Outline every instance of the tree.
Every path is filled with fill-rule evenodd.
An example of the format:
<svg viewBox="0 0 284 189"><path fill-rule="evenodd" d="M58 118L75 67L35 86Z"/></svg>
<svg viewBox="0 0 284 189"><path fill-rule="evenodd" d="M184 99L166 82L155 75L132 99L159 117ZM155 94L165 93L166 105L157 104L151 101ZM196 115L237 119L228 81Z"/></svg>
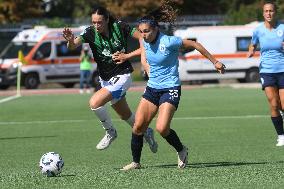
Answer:
<svg viewBox="0 0 284 189"><path fill-rule="evenodd" d="M42 9L40 8L41 6L41 1L39 0L0 0L0 23L10 23L19 22L23 20L23 19L30 18L40 17L43 13Z"/></svg>
<svg viewBox="0 0 284 189"><path fill-rule="evenodd" d="M47 17L51 18L54 17L62 17L66 18L71 16L74 10L75 4L74 0L43 0L43 5L45 9L45 12L44 16Z"/></svg>
<svg viewBox="0 0 284 189"><path fill-rule="evenodd" d="M252 0L248 1L234 0L227 13L226 16L225 24L230 24L228 25L235 24L245 24L249 23L253 21L262 21L263 19L262 6L265 1L266 0ZM279 0L275 1L278 7L278 16L280 19L283 18L284 2L284 0Z"/></svg>

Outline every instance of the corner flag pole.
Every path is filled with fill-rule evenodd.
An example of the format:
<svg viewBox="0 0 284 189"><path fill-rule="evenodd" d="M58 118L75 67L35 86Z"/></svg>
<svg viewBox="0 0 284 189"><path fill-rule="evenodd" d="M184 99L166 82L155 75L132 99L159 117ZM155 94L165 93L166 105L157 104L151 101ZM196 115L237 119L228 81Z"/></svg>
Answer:
<svg viewBox="0 0 284 189"><path fill-rule="evenodd" d="M21 68L23 64L26 64L26 62L24 58L24 55L21 49L20 51L19 49L18 54L18 58L19 60L17 72L17 92L16 96L21 96L20 90L21 84Z"/></svg>
<svg viewBox="0 0 284 189"><path fill-rule="evenodd" d="M23 63L19 62L17 70L17 84L16 88L17 92L16 91L16 96L21 96L20 88L21 86L21 68L22 64Z"/></svg>

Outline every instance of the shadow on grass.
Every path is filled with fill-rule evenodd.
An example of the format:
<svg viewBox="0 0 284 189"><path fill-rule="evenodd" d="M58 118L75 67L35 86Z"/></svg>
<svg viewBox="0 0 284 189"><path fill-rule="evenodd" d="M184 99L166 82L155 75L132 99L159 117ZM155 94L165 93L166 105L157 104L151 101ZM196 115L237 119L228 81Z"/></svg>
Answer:
<svg viewBox="0 0 284 189"><path fill-rule="evenodd" d="M201 168L216 167L220 167L237 166L254 165L272 164L280 164L284 163L284 161L278 161L276 162L222 162L204 163L189 163L187 166L187 168ZM167 164L165 165L147 166L148 167L168 168L172 168L177 167L177 164Z"/></svg>
<svg viewBox="0 0 284 189"><path fill-rule="evenodd" d="M73 174L63 174L58 176L57 177L57 178L64 177L75 177L77 175Z"/></svg>
<svg viewBox="0 0 284 189"><path fill-rule="evenodd" d="M56 136L28 136L24 137L10 137L0 138L0 142L2 140L8 140L23 139L30 139L45 138L49 138L58 137Z"/></svg>

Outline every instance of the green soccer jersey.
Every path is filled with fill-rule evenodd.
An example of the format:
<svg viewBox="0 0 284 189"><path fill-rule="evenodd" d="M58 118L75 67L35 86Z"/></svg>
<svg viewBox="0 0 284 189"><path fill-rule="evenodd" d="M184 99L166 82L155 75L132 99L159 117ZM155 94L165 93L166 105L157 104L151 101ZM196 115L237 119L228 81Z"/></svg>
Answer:
<svg viewBox="0 0 284 189"><path fill-rule="evenodd" d="M100 77L104 80L109 80L111 77L122 74L131 73L133 69L129 60L121 64L116 64L112 59L112 54L118 51L121 52L126 52L127 46L127 37L132 36L136 28L132 28L126 24L121 22L115 22L111 25L109 25L109 37L106 37L97 32L93 26L90 26L83 31L80 35L81 38L84 43L88 43L92 51L94 59L98 65L98 69Z"/></svg>

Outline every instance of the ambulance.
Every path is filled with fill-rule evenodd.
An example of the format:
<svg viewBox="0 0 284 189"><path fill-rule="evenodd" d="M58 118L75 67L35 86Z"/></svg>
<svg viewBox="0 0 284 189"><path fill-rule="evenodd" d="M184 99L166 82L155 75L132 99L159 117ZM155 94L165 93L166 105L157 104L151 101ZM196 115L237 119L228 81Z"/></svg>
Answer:
<svg viewBox="0 0 284 189"><path fill-rule="evenodd" d="M43 26L39 26L32 29L28 29L18 33L8 46L0 53L0 89L7 89L10 85L15 85L17 76L17 71L19 64L19 59L18 57L19 51L22 51L24 56L24 61L21 67L21 84L28 89L36 89L40 84L47 83L61 83L64 87L69 88L73 87L77 83L79 83L80 77L80 63L79 59L82 48L82 45L74 50L67 50L66 42L62 35L63 28L47 28ZM92 64L92 77L94 85L98 80L97 64ZM78 35L83 31L84 27L80 27L71 29L76 37ZM83 44L84 46L88 44Z"/></svg>
<svg viewBox="0 0 284 189"><path fill-rule="evenodd" d="M247 58L248 47L251 41L251 37L254 30L258 25L260 23L254 22L246 25L226 26L210 26L190 27L186 29L175 30L174 35L186 39L193 40L202 44L213 56L226 65L226 73L222 75L217 73L212 63L208 60L196 50L182 50L179 59L179 69L181 81L199 81L208 80L231 79L236 79L241 82L259 82L259 72L260 54L258 50L253 58Z"/></svg>

